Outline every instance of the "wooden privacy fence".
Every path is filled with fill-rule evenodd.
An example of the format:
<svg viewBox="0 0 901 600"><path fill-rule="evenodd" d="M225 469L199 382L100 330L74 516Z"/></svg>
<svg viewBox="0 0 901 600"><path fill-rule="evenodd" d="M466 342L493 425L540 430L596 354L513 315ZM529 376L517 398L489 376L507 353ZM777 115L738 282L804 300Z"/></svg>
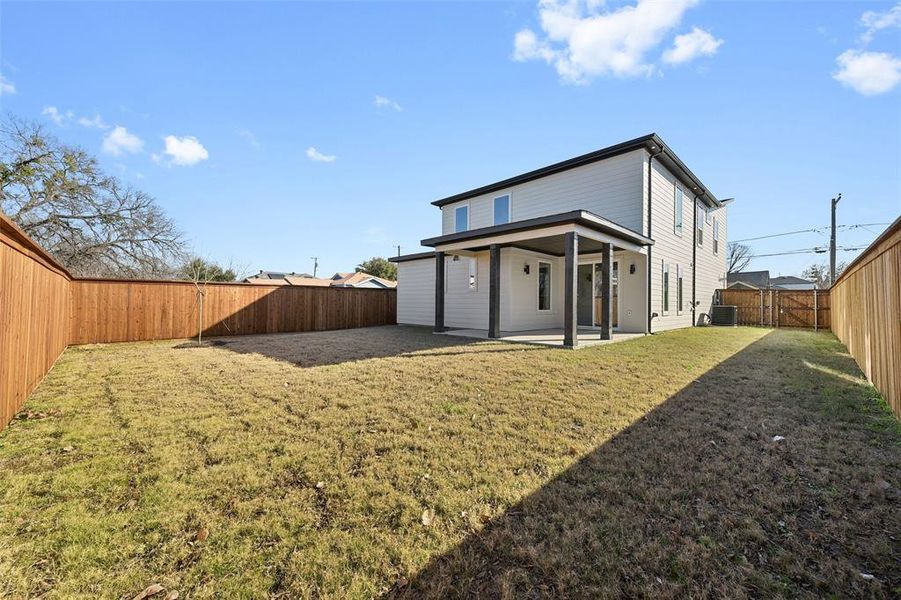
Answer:
<svg viewBox="0 0 901 600"><path fill-rule="evenodd" d="M396 320L396 290L299 286L272 286L214 283L199 286L202 294L192 282L74 280L71 284L71 314L69 344L75 344L184 338L197 336L200 325L200 303L202 299L203 336L221 336L268 333L318 331L393 324Z"/></svg>
<svg viewBox="0 0 901 600"><path fill-rule="evenodd" d="M849 265L831 288L833 305L832 330L844 344L868 378L884 397L897 417L901 418L901 216Z"/></svg>
<svg viewBox="0 0 901 600"><path fill-rule="evenodd" d="M0 427L1 431L68 345L92 343L187 338L199 334L219 336L266 333L318 331L392 324L396 322L396 290L213 283L198 286L184 281L130 281L75 278L6 217L0 213Z"/></svg>
<svg viewBox="0 0 901 600"><path fill-rule="evenodd" d="M784 290L774 289L748 290L722 289L717 291L719 304L737 306L738 325L755 325L769 327L794 327L818 329L831 329L831 295L829 290Z"/></svg>

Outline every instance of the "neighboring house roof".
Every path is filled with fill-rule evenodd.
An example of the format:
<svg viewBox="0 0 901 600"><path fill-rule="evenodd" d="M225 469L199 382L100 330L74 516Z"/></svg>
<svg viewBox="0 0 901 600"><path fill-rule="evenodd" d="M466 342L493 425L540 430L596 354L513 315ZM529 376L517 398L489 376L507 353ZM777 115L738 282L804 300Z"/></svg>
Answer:
<svg viewBox="0 0 901 600"><path fill-rule="evenodd" d="M314 278L310 276L287 276L286 281L289 285L296 286L316 286L327 287L331 285L331 280L320 278Z"/></svg>
<svg viewBox="0 0 901 600"><path fill-rule="evenodd" d="M368 274L364 272L357 272L355 273L338 273L331 279L331 285L337 287L369 287L392 288L396 287L396 282Z"/></svg>
<svg viewBox="0 0 901 600"><path fill-rule="evenodd" d="M706 204L718 207L722 204L684 164L655 132L647 135L560 162L477 188L431 202L437 207L496 191L500 191L510 187L554 174L640 149L644 149L652 154L695 194L699 196Z"/></svg>
<svg viewBox="0 0 901 600"><path fill-rule="evenodd" d="M763 271L755 271L735 272L727 274L727 287L732 287L732 284L741 282L755 289L765 288L769 287L770 283L769 270Z"/></svg>
<svg viewBox="0 0 901 600"><path fill-rule="evenodd" d="M287 277L302 277L311 278L312 275L305 273L298 273L292 272L288 273L284 272L262 271L249 277L245 278L244 282L251 283L255 283L259 280L267 281L276 280L283 280Z"/></svg>
<svg viewBox="0 0 901 600"><path fill-rule="evenodd" d="M754 290L759 288L750 284L741 281L737 281L727 285L727 289L741 289Z"/></svg>
<svg viewBox="0 0 901 600"><path fill-rule="evenodd" d="M769 279L771 287L778 288L805 289L816 289L816 283L812 281L794 276L780 276Z"/></svg>

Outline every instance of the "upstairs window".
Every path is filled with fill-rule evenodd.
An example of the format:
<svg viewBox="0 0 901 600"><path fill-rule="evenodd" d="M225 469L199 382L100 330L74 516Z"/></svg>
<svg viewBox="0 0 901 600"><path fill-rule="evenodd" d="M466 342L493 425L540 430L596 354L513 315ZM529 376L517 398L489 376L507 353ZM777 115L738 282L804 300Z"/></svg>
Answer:
<svg viewBox="0 0 901 600"><path fill-rule="evenodd" d="M703 239L705 218L706 208L702 205L698 205L697 210L697 221L696 225L697 233L697 244L702 247L703 244Z"/></svg>
<svg viewBox="0 0 901 600"><path fill-rule="evenodd" d="M511 219L510 204L510 195L508 194L494 198L494 225L499 225L509 223Z"/></svg>
<svg viewBox="0 0 901 600"><path fill-rule="evenodd" d="M455 232L466 232L469 228L469 206L467 205L456 207L455 212Z"/></svg>
<svg viewBox="0 0 901 600"><path fill-rule="evenodd" d="M718 219L715 217L713 217L713 237L712 235L713 243L713 250L714 254L718 254L719 242L719 236Z"/></svg>
<svg viewBox="0 0 901 600"><path fill-rule="evenodd" d="M676 185L674 195L674 233L681 237L683 230L683 190Z"/></svg>
<svg viewBox="0 0 901 600"><path fill-rule="evenodd" d="M538 311L549 311L551 308L551 264L544 262L538 262Z"/></svg>

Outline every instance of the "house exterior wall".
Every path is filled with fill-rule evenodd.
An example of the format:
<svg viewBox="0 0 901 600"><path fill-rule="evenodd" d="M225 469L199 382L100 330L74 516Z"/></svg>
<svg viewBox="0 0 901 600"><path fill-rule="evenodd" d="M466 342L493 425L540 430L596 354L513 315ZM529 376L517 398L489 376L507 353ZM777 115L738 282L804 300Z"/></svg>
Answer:
<svg viewBox="0 0 901 600"><path fill-rule="evenodd" d="M469 204L469 229L493 226L494 198L507 194L511 195L510 213L511 221L517 221L580 209L587 210L625 227L638 231L642 229L642 208L641 203L643 184L641 164L647 154L643 149L627 153L511 187L507 189L442 206L442 235L453 233L455 229L455 208L462 205Z"/></svg>
<svg viewBox="0 0 901 600"><path fill-rule="evenodd" d="M519 331L563 327L564 260L560 258L506 247L502 252L500 321L502 331ZM551 311L538 311L538 262L546 262L551 264ZM529 265L529 274L524 273L525 265Z"/></svg>
<svg viewBox="0 0 901 600"><path fill-rule="evenodd" d="M459 260L454 261L452 256L446 256L445 261L446 266L445 283L445 327L487 329L488 325L489 278L489 252L477 252L473 257L460 255ZM470 265L471 261L476 261L476 290L469 288Z"/></svg>
<svg viewBox="0 0 901 600"><path fill-rule="evenodd" d="M397 323L402 324L423 325L434 326L435 270L435 258L426 258L420 260L406 261L398 263L397 310Z"/></svg>
<svg viewBox="0 0 901 600"><path fill-rule="evenodd" d="M647 232L647 217L645 212L645 225L642 231L654 239L655 243L651 253L651 312L658 314L652 321L652 332L692 326L691 306L692 292L692 250L694 242L694 195L690 189L681 184L669 170L657 161L651 161L652 168L651 187L651 232ZM726 286L727 207L710 210L711 220L704 223L703 243L697 247L696 288L696 299L700 302L695 317L710 313L715 290ZM681 235L675 230L676 202L676 187L682 190L682 230ZM664 268L669 265L669 310L664 312ZM717 253L713 253L713 220L715 216L719 224L719 240ZM680 306L677 301L677 283L680 270L682 274L683 299ZM647 183L648 155L646 154L644 165L645 178L644 205L647 211ZM699 213L702 206L699 202Z"/></svg>

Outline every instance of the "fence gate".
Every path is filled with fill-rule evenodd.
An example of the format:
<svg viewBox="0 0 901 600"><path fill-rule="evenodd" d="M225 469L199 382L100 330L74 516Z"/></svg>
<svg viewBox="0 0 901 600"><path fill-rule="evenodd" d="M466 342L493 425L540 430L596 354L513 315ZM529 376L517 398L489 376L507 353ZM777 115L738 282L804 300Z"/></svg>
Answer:
<svg viewBox="0 0 901 600"><path fill-rule="evenodd" d="M723 289L717 292L719 304L737 306L738 325L754 325L768 327L792 327L818 329L829 329L831 321L830 314L830 290L793 290L771 289L745 290Z"/></svg>

